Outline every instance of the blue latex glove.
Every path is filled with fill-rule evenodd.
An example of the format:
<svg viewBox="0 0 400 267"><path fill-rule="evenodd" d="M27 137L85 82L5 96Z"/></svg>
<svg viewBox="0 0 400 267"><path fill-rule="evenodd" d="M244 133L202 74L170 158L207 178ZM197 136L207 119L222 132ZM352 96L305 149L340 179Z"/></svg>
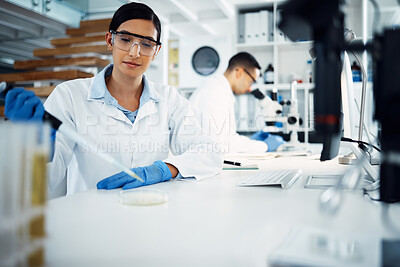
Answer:
<svg viewBox="0 0 400 267"><path fill-rule="evenodd" d="M44 113L45 112L44 107L39 97L38 97L31 91L26 90L22 88L14 88L8 92L5 99L5 115L12 121L29 121L42 122ZM53 158L54 152L54 143L56 136L56 130L52 128L51 131L51 142L52 140L51 149L51 159Z"/></svg>
<svg viewBox="0 0 400 267"><path fill-rule="evenodd" d="M14 88L7 93L5 100L5 115L12 121L42 121L44 113L44 108L40 98L35 95L32 91L28 91L22 88Z"/></svg>
<svg viewBox="0 0 400 267"><path fill-rule="evenodd" d="M268 152L276 151L279 146L285 143L286 143L281 136L277 135L269 134L269 136L264 140L263 140L268 146Z"/></svg>
<svg viewBox="0 0 400 267"><path fill-rule="evenodd" d="M151 166L133 168L132 171L136 173L138 176L144 180L144 183L134 178L123 172L118 173L102 180L97 184L97 189L113 189L121 187L124 189L129 189L139 187L145 185L149 185L169 180L173 177L168 167L164 162L160 161L155 161Z"/></svg>
<svg viewBox="0 0 400 267"><path fill-rule="evenodd" d="M256 140L263 141L270 135L269 132L265 132L261 130L255 133L251 136L251 139Z"/></svg>

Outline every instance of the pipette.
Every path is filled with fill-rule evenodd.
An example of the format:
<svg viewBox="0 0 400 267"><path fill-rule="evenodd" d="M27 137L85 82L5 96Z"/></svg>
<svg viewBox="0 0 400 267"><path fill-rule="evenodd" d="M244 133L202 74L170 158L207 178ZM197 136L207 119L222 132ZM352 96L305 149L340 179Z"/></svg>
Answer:
<svg viewBox="0 0 400 267"><path fill-rule="evenodd" d="M49 122L54 129L58 131L71 140L74 141L83 148L93 152L96 151L95 146L83 138L75 131L69 128L58 119L54 116L46 111L45 110L43 117L43 121ZM115 167L121 170L130 176L144 183L144 180L131 170L107 154L102 152L95 153L105 161ZM6 93L13 88L11 85L8 85L4 82L0 82L0 98L6 99L5 98Z"/></svg>

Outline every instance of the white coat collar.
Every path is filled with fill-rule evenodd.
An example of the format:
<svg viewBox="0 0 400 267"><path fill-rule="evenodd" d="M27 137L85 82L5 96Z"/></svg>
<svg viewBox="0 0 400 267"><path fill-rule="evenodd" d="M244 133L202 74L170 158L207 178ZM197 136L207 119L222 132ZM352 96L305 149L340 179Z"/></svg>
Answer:
<svg viewBox="0 0 400 267"><path fill-rule="evenodd" d="M104 101L105 97L105 93L107 89L105 81L105 78L111 74L113 68L113 64L110 64L94 77L90 85L88 94L87 99L89 101L94 101L103 103L102 110L105 114L116 119L124 122L129 124L133 124L132 123L121 110L112 105L109 105ZM160 93L156 91L154 84L148 80L143 74L143 82L146 89L150 98L151 99L138 109L138 114L135 120L135 122L149 115L156 113L157 111L155 103L160 101L161 97Z"/></svg>
<svg viewBox="0 0 400 267"><path fill-rule="evenodd" d="M110 64L107 66L99 73L94 77L90 86L87 99L89 101L100 101L104 102L105 91L108 90L106 86L105 79L107 77L112 73L113 68L113 64ZM160 94L154 89L154 85L148 80L147 79L145 75L143 74L144 91L145 90L147 90L149 97L156 102L159 102L161 98Z"/></svg>

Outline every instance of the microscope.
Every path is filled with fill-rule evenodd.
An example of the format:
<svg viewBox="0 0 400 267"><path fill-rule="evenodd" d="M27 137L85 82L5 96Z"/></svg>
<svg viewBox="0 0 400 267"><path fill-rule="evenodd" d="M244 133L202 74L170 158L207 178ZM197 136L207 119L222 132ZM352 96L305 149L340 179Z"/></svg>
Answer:
<svg viewBox="0 0 400 267"><path fill-rule="evenodd" d="M297 82L293 81L290 86L291 96L289 100L283 101L278 101L276 89L273 90L272 94L272 98L263 94L259 89L256 89L250 93L261 101L259 102L265 122L264 132L276 133L281 132L285 134L291 134L288 142L280 146L277 151L289 154L308 154L310 150L308 143L300 143L298 139L298 132L302 123L302 121L298 112L297 87Z"/></svg>
<svg viewBox="0 0 400 267"><path fill-rule="evenodd" d="M263 117L265 122L265 126L263 130L265 132L277 132L281 131L281 127L279 127L279 123L282 117L283 107L277 100L277 94L275 90L273 93L272 98L267 95L264 95L258 88L250 92L255 98L259 100L259 104L261 108Z"/></svg>

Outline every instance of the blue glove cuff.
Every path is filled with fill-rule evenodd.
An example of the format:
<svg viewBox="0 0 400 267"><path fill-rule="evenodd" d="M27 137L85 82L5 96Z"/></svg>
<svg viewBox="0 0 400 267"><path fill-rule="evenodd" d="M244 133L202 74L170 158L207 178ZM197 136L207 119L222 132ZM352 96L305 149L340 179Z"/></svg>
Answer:
<svg viewBox="0 0 400 267"><path fill-rule="evenodd" d="M153 165L157 166L162 173L162 176L161 181L167 181L171 179L172 178L172 174L170 170L166 164L167 163L165 163L161 161L155 161Z"/></svg>

